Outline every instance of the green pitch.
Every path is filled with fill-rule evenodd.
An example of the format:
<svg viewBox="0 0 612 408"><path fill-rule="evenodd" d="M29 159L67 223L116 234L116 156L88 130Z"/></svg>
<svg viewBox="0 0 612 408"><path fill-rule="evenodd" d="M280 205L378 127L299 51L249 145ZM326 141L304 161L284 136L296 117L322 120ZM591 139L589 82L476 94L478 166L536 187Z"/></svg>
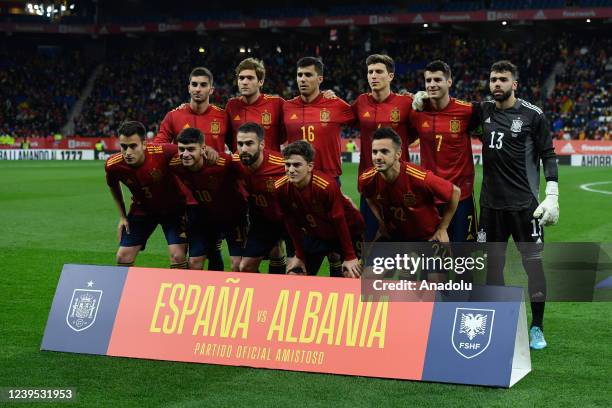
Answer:
<svg viewBox="0 0 612 408"><path fill-rule="evenodd" d="M39 351L47 316L63 263L113 265L116 248L116 210L105 185L103 162L0 162L0 252L0 387L76 387L79 406L161 406L184 407L219 406L388 406L486 406L509 407L608 406L612 404L610 351L612 319L612 308L609 303L547 303L545 323L549 348L532 354L533 372L510 390L269 370L106 357ZM547 229L547 242L612 241L611 195L579 189L584 183L609 182L593 188L612 191L611 169L560 167L561 225ZM138 266L168 267L164 238L158 229L137 261ZM342 189L356 201L356 165L346 165Z"/></svg>

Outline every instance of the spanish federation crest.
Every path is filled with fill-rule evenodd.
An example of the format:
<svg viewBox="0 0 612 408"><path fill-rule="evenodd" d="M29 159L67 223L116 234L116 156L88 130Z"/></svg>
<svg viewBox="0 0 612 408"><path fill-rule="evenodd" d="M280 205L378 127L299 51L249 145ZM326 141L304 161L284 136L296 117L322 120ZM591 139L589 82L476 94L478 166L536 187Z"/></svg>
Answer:
<svg viewBox="0 0 612 408"><path fill-rule="evenodd" d="M482 309L456 308L452 334L452 344L454 349L464 358L469 359L476 357L485 351L488 347L490 343L492 335L495 311L492 309Z"/></svg>
<svg viewBox="0 0 612 408"><path fill-rule="evenodd" d="M460 131L461 125L460 120L459 120L454 119L449 121L450 128L450 132L455 133L461 132Z"/></svg>
<svg viewBox="0 0 612 408"><path fill-rule="evenodd" d="M219 122L215 120L211 122L210 131L211 133L215 134L219 134L220 132L220 122Z"/></svg>
<svg viewBox="0 0 612 408"><path fill-rule="evenodd" d="M486 242L486 231L485 231L482 229L477 232L477 242L483 243Z"/></svg>
<svg viewBox="0 0 612 408"><path fill-rule="evenodd" d="M268 112L266 111L261 114L261 121L262 125L270 125L272 121L271 114Z"/></svg>
<svg viewBox="0 0 612 408"><path fill-rule="evenodd" d="M520 118L518 119L513 119L510 129L511 132L514 133L520 133L523 123L523 122Z"/></svg>
<svg viewBox="0 0 612 408"><path fill-rule="evenodd" d="M329 122L331 117L331 115L330 111L326 109L322 109L320 112L320 122Z"/></svg>
<svg viewBox="0 0 612 408"><path fill-rule="evenodd" d="M399 122L400 120L400 111L396 106L391 112L390 117L390 121L393 122Z"/></svg>
<svg viewBox="0 0 612 408"><path fill-rule="evenodd" d="M409 192L405 194L404 193L403 200L404 204L406 207L410 207L414 206L416 202L416 198L414 194L410 192Z"/></svg>
<svg viewBox="0 0 612 408"><path fill-rule="evenodd" d="M274 178L268 178L266 181L266 188L268 192L274 192L275 190L275 182Z"/></svg>
<svg viewBox="0 0 612 408"><path fill-rule="evenodd" d="M163 176L163 174L159 169L155 168L149 173L152 179L156 182L160 181Z"/></svg>
<svg viewBox="0 0 612 408"><path fill-rule="evenodd" d="M66 321L69 327L78 333L90 327L94 324L100 304L103 292L102 290L80 289L75 289L67 312Z"/></svg>

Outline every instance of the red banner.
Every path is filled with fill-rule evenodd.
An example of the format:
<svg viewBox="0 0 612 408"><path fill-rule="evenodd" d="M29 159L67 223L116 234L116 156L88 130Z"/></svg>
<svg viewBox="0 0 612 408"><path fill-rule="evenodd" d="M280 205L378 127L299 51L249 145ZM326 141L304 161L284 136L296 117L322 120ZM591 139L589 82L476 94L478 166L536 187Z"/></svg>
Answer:
<svg viewBox="0 0 612 408"><path fill-rule="evenodd" d="M157 23L89 25L76 25L21 23L0 23L0 32L26 32L72 34L102 34L100 35L135 33L198 32L221 30L252 29L266 29L276 27L330 27L353 26L396 25L431 23L452 23L529 20L533 21L612 18L612 7L602 7L600 8L574 8L511 10L499 11L489 10L454 12L409 13L376 15L318 16L299 18L260 19L197 22Z"/></svg>

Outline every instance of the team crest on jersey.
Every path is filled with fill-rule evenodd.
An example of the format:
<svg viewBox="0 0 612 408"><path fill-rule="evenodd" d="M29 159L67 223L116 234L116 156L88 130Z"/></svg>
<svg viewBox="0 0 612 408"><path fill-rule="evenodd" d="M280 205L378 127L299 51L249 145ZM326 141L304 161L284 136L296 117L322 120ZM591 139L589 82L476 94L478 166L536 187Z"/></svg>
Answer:
<svg viewBox="0 0 612 408"><path fill-rule="evenodd" d="M210 131L211 133L215 134L219 134L220 132L220 122L216 121L211 122Z"/></svg>
<svg viewBox="0 0 612 408"><path fill-rule="evenodd" d="M416 198L414 194L410 192L409 192L405 194L404 193L403 199L404 205L407 207L411 207L415 205L416 203Z"/></svg>
<svg viewBox="0 0 612 408"><path fill-rule="evenodd" d="M155 168L149 173L153 181L157 182L161 179L163 175L161 171L159 169Z"/></svg>
<svg viewBox="0 0 612 408"><path fill-rule="evenodd" d="M102 290L78 289L74 289L66 317L67 325L74 331L79 332L91 327L95 322L103 292Z"/></svg>
<svg viewBox="0 0 612 408"><path fill-rule="evenodd" d="M450 120L450 132L455 133L456 133L460 132L461 124L460 120L452 119L454 120Z"/></svg>
<svg viewBox="0 0 612 408"><path fill-rule="evenodd" d="M261 121L262 125L270 125L272 121L272 118L270 113L266 111L261 114Z"/></svg>
<svg viewBox="0 0 612 408"><path fill-rule="evenodd" d="M400 120L400 111L396 106L391 112L390 117L390 121L393 122L399 122Z"/></svg>
<svg viewBox="0 0 612 408"><path fill-rule="evenodd" d="M520 133L523 123L523 121L519 118L520 119L515 119L513 120L511 125L510 130L513 133Z"/></svg>
<svg viewBox="0 0 612 408"><path fill-rule="evenodd" d="M268 178L266 182L266 188L268 192L273 192L275 189L275 180L272 178Z"/></svg>
<svg viewBox="0 0 612 408"><path fill-rule="evenodd" d="M487 235L485 230L481 229L477 232L477 242L483 243L487 241Z"/></svg>
<svg viewBox="0 0 612 408"><path fill-rule="evenodd" d="M330 111L326 109L322 109L320 112L320 121L323 122L329 122L331 118L331 113Z"/></svg>
<svg viewBox="0 0 612 408"><path fill-rule="evenodd" d="M491 341L494 320L495 310L491 309L456 308L454 323L453 322L452 342L453 348L463 357L467 359L473 358L484 352L488 347Z"/></svg>

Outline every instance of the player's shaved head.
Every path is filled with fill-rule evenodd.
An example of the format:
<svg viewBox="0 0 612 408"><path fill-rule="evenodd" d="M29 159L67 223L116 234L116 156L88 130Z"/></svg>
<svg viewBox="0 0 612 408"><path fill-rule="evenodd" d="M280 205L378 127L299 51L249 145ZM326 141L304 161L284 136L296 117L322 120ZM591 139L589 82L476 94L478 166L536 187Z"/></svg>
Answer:
<svg viewBox="0 0 612 408"><path fill-rule="evenodd" d="M188 127L182 130L179 134L177 138L177 142L185 145L190 144L198 144L203 145L205 139L204 134L197 128Z"/></svg>
<svg viewBox="0 0 612 408"><path fill-rule="evenodd" d="M439 60L434 60L427 64L425 68L425 71L434 72L441 71L444 75L445 79L447 79L447 80L452 78L452 72L450 67L446 62Z"/></svg>
<svg viewBox="0 0 612 408"><path fill-rule="evenodd" d="M517 66L511 62L507 60L502 60L494 63L491 67L490 71L498 73L505 72L510 72L514 80L518 80L518 75L519 75Z"/></svg>
<svg viewBox="0 0 612 408"><path fill-rule="evenodd" d="M303 68L307 67L314 66L315 70L319 76L323 76L324 72L324 65L321 59L320 58L312 57L304 57L297 61L297 68Z"/></svg>
<svg viewBox="0 0 612 408"><path fill-rule="evenodd" d="M258 124L254 122L246 122L237 129L237 134L240 133L252 133L256 134L258 141L260 142L264 140L264 131L263 127Z"/></svg>
<svg viewBox="0 0 612 408"><path fill-rule="evenodd" d="M306 162L310 163L314 161L315 151L311 144L303 140L299 140L289 144L283 151L283 155L285 159L288 159L290 156L295 155L303 157Z"/></svg>
<svg viewBox="0 0 612 408"><path fill-rule="evenodd" d="M372 136L372 140L390 139L393 143L394 147L400 151L402 142L400 137L398 133L394 129L387 127L381 127L376 130Z"/></svg>
<svg viewBox="0 0 612 408"><path fill-rule="evenodd" d="M120 137L121 135L129 137L129 136L138 135L143 142L146 137L146 129L144 125L140 122L136 121L125 121L118 127L117 133Z"/></svg>
<svg viewBox="0 0 612 408"><path fill-rule="evenodd" d="M387 73L395 73L395 67L394 60L390 56L383 54L372 54L366 58L366 66L367 66L379 63L384 64L387 69Z"/></svg>
<svg viewBox="0 0 612 408"><path fill-rule="evenodd" d="M207 77L209 81L211 86L213 85L213 76L212 72L208 69L204 67L195 67L191 72L189 76L189 83L191 83L193 77L198 77L200 76Z"/></svg>

